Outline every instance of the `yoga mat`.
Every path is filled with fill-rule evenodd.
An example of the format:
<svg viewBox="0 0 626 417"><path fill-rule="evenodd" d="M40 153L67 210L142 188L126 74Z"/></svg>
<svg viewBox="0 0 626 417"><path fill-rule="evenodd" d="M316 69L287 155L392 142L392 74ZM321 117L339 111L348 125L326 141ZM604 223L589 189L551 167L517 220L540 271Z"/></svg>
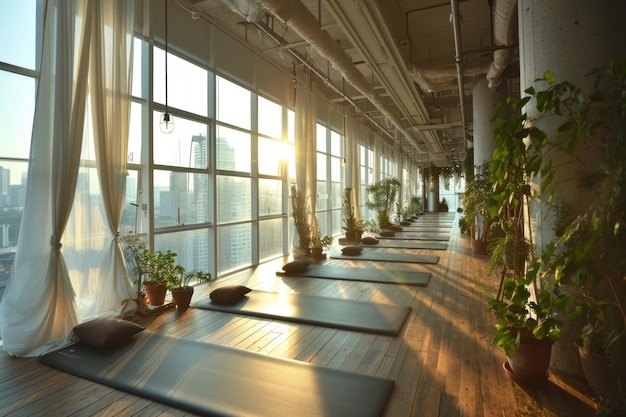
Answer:
<svg viewBox="0 0 626 417"><path fill-rule="evenodd" d="M408 249L416 249L439 250L447 250L447 243L429 242L409 241L393 240L379 240L378 244L372 245L361 244L359 245L365 249L368 248L376 249L374 248L385 248Z"/></svg>
<svg viewBox="0 0 626 417"><path fill-rule="evenodd" d="M214 304L209 298L193 303L194 307L225 312L322 326L350 330L395 336L399 334L410 310L409 306L403 306L312 295L280 293L253 290L240 302L232 306Z"/></svg>
<svg viewBox="0 0 626 417"><path fill-rule="evenodd" d="M416 233L407 234L407 232L396 232L395 236L386 237L384 236L376 236L377 239L381 240L385 239L400 240L420 240L441 241L449 241L450 237L446 235L445 236L439 235L440 236L426 234Z"/></svg>
<svg viewBox="0 0 626 417"><path fill-rule="evenodd" d="M280 276L300 276L344 280L372 282L412 285L426 286L430 280L431 274L426 272L412 271L385 270L366 268L354 268L326 265L310 265L303 273L288 273L281 270L275 273Z"/></svg>
<svg viewBox="0 0 626 417"><path fill-rule="evenodd" d="M417 263L437 264L439 260L439 256L425 255L411 255L399 253L364 251L357 255L351 256L340 254L331 254L330 259L354 260L381 261L392 262Z"/></svg>
<svg viewBox="0 0 626 417"><path fill-rule="evenodd" d="M39 358L40 362L77 376L203 416L320 416L338 417L353 416L380 416L394 385L392 380L309 364L239 349L145 332L134 337L131 343L114 350L99 349L79 343L45 354Z"/></svg>

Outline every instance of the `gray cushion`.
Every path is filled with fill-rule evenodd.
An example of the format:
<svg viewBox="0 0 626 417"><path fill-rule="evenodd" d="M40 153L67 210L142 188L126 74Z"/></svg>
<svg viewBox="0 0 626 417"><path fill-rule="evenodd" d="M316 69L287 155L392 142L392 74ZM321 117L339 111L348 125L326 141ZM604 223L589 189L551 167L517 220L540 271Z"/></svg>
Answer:
<svg viewBox="0 0 626 417"><path fill-rule="evenodd" d="M144 330L145 328L133 322L125 320L113 318L99 318L75 326L73 330L78 339L84 343L92 346L106 348L112 348L120 346L130 342L132 336Z"/></svg>
<svg viewBox="0 0 626 417"><path fill-rule="evenodd" d="M244 298L245 295L252 290L244 286L238 285L227 285L213 290L210 294L210 298L214 304L231 305L235 304Z"/></svg>

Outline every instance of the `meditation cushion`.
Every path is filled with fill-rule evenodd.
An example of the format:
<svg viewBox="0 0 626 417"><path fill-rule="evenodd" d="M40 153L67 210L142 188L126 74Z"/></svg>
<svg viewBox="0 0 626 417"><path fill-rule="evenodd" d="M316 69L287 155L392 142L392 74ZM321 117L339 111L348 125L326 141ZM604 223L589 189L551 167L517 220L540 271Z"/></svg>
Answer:
<svg viewBox="0 0 626 417"><path fill-rule="evenodd" d="M403 221L399 224L402 226L410 226L412 223L408 221Z"/></svg>
<svg viewBox="0 0 626 417"><path fill-rule="evenodd" d="M134 335L144 330L145 328L133 322L125 320L113 318L99 318L75 326L73 330L77 338L84 343L92 346L106 348L114 348L128 343Z"/></svg>
<svg viewBox="0 0 626 417"><path fill-rule="evenodd" d="M360 246L356 246L350 245L352 246L347 246L343 248L342 249L342 254L348 256L354 256L359 255L362 251L363 250Z"/></svg>
<svg viewBox="0 0 626 417"><path fill-rule="evenodd" d="M397 232L400 232L404 229L401 226L393 225L391 227L390 225L390 230Z"/></svg>
<svg viewBox="0 0 626 417"><path fill-rule="evenodd" d="M367 245L375 245L379 243L379 240L374 237L370 236L366 236L361 239L361 243Z"/></svg>
<svg viewBox="0 0 626 417"><path fill-rule="evenodd" d="M285 272L290 273L299 273L303 272L309 267L309 263L305 261L293 261L284 265L282 268Z"/></svg>
<svg viewBox="0 0 626 417"><path fill-rule="evenodd" d="M391 230L381 230L379 233L380 236L385 237L393 237L395 236L395 232Z"/></svg>
<svg viewBox="0 0 626 417"><path fill-rule="evenodd" d="M227 285L213 290L210 294L210 298L215 304L226 305L232 305L238 302L244 298L245 294L249 293L252 290L244 286L238 285Z"/></svg>

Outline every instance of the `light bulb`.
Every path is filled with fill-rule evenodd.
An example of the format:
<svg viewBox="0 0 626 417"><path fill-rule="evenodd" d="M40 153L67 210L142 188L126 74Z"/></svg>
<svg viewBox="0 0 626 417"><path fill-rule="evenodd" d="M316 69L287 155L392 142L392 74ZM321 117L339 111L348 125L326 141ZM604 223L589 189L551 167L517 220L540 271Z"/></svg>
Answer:
<svg viewBox="0 0 626 417"><path fill-rule="evenodd" d="M174 129L174 125L173 118L170 114L166 112L161 115L160 122L160 129L163 133L168 134L172 133Z"/></svg>

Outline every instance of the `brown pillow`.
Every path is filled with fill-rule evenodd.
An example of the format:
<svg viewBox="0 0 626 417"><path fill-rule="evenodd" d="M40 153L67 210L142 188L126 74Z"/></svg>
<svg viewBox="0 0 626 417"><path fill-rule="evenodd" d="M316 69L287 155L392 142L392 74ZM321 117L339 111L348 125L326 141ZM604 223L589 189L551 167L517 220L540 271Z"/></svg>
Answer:
<svg viewBox="0 0 626 417"><path fill-rule="evenodd" d="M290 273L301 273L305 271L309 266L309 263L305 261L293 261L284 265L282 268L285 272Z"/></svg>
<svg viewBox="0 0 626 417"><path fill-rule="evenodd" d="M106 348L114 348L130 342L132 336L144 330L144 327L132 322L125 320L113 318L99 318L75 326L73 330L78 339L84 343L92 346Z"/></svg>
<svg viewBox="0 0 626 417"><path fill-rule="evenodd" d="M393 225L391 227L390 225L390 230L397 232L399 232L403 231L403 228L401 226Z"/></svg>
<svg viewBox="0 0 626 417"><path fill-rule="evenodd" d="M395 236L395 232L391 230L384 230L380 231L379 235L383 237L393 237Z"/></svg>
<svg viewBox="0 0 626 417"><path fill-rule="evenodd" d="M363 250L360 246L356 246L352 245L353 246L347 246L343 248L342 247L342 251L343 255L350 256L354 256L359 255L362 251Z"/></svg>
<svg viewBox="0 0 626 417"><path fill-rule="evenodd" d="M405 220L405 221L400 222L400 225L403 226L410 226L412 223L408 221Z"/></svg>
<svg viewBox="0 0 626 417"><path fill-rule="evenodd" d="M235 304L244 298L245 294L249 293L252 290L244 286L238 285L227 285L213 290L210 294L210 298L213 303L223 305L231 305Z"/></svg>
<svg viewBox="0 0 626 417"><path fill-rule="evenodd" d="M367 245L375 245L379 243L379 240L374 237L370 236L366 236L361 239L361 243Z"/></svg>

